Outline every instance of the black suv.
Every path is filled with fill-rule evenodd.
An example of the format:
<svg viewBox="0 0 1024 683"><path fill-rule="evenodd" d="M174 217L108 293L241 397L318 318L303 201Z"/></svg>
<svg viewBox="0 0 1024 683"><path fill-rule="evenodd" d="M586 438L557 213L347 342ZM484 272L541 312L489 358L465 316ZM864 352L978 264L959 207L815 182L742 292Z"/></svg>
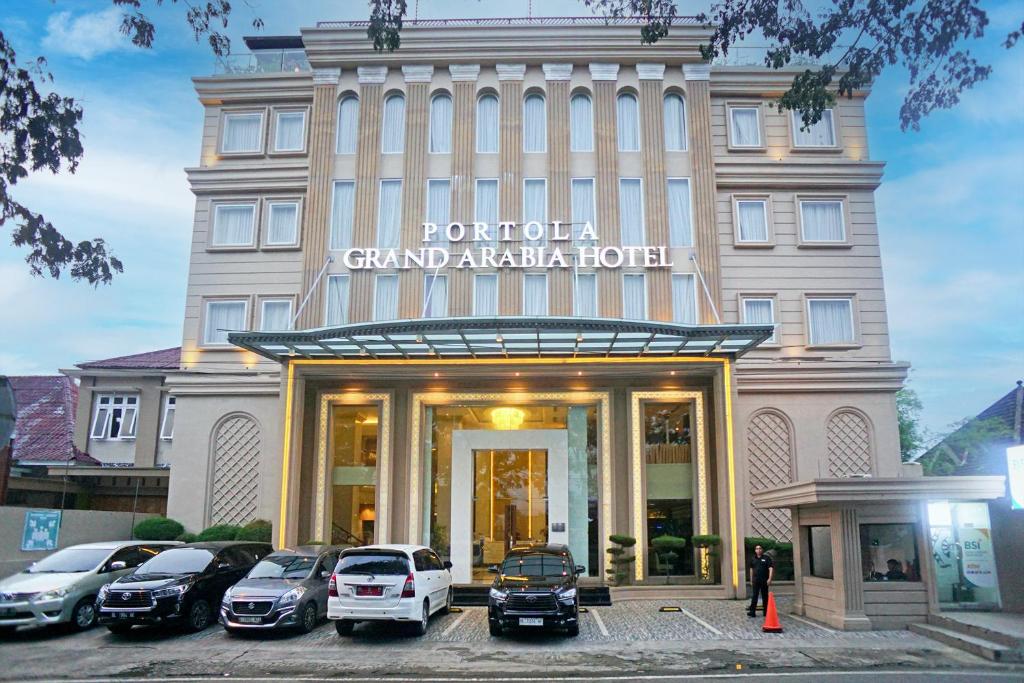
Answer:
<svg viewBox="0 0 1024 683"><path fill-rule="evenodd" d="M584 572L584 567L575 565L569 549L563 545L532 545L512 548L505 557L501 566L491 566L490 571L498 574L490 588L488 604L489 629L492 636L501 636L504 627L564 627L571 637L579 634L577 576Z"/></svg>
<svg viewBox="0 0 1024 683"><path fill-rule="evenodd" d="M179 624L193 632L202 630L212 623L225 591L248 573L254 565L273 550L271 544L233 541L195 543L172 548L140 565L135 571L103 587L97 596L98 621L114 633L126 633L135 625L162 625Z"/></svg>

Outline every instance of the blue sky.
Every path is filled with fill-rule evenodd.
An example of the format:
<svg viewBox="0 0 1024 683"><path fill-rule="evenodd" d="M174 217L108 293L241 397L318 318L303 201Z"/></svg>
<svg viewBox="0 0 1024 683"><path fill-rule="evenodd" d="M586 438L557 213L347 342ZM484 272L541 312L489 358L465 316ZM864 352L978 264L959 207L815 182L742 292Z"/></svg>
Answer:
<svg viewBox="0 0 1024 683"><path fill-rule="evenodd" d="M29 0L0 6L0 25L23 61L45 54L58 92L77 98L85 108L83 128L86 155L77 174L37 175L15 188L17 198L43 213L74 240L103 235L127 267L107 288L30 277L19 249L0 247L0 374L46 374L82 361L180 344L193 202L182 168L198 163L201 115L189 78L212 73L213 57L188 31L180 4L151 11L158 25L155 49L136 50L117 33L119 13L108 0ZM1024 371L1024 47L1007 52L998 43L1024 16L1024 3L984 2L993 24L975 50L997 68L991 80L966 95L957 109L932 115L919 133L899 131L898 114L907 76L897 69L882 75L867 103L871 158L887 161L884 183L876 195L894 358L912 362L911 384L925 403L924 422L933 431L978 411L1009 390ZM237 1L230 35L248 34L253 13L266 20L265 34L288 34L323 19L366 19L365 3L347 0L305 0L301 2ZM526 15L528 0L420 0L420 17ZM587 13L579 0L533 2L536 11L555 17Z"/></svg>

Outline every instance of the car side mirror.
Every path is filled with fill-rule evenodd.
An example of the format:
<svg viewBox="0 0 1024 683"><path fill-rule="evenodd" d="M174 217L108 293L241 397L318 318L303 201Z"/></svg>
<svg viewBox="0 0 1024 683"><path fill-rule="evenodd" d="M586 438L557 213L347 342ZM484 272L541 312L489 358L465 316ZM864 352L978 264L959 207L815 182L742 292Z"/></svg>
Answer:
<svg viewBox="0 0 1024 683"><path fill-rule="evenodd" d="M229 568L230 564L226 562L221 562L216 565L216 569L220 570L221 569Z"/></svg>
<svg viewBox="0 0 1024 683"><path fill-rule="evenodd" d="M329 579L332 573L330 570L325 569L321 571L319 575L321 579Z"/></svg>
<svg viewBox="0 0 1024 683"><path fill-rule="evenodd" d="M581 565L576 565L575 568L575 574L578 576L583 574L587 571L586 570L585 566Z"/></svg>
<svg viewBox="0 0 1024 683"><path fill-rule="evenodd" d="M122 561L114 561L109 564L109 571L119 571L127 568L126 562Z"/></svg>
<svg viewBox="0 0 1024 683"><path fill-rule="evenodd" d="M496 565L492 565L488 567L487 571L491 573L495 573L495 574L499 573L499 569Z"/></svg>
<svg viewBox="0 0 1024 683"><path fill-rule="evenodd" d="M453 565L451 561L443 561L443 569L448 570L452 569Z"/></svg>

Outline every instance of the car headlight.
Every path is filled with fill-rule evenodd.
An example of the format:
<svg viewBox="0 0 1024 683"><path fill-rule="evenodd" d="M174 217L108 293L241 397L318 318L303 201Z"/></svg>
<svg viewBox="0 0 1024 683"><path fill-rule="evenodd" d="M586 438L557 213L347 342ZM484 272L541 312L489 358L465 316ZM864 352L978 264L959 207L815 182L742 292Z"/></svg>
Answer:
<svg viewBox="0 0 1024 683"><path fill-rule="evenodd" d="M298 601L304 593L306 589L303 587L299 586L282 595L278 602L279 606L289 605Z"/></svg>
<svg viewBox="0 0 1024 683"><path fill-rule="evenodd" d="M490 597L498 601L505 601L507 598L507 592L491 587L489 593Z"/></svg>
<svg viewBox="0 0 1024 683"><path fill-rule="evenodd" d="M187 584L179 584L157 589L155 589L152 593L153 598L157 599L171 597L179 597L187 590L188 586Z"/></svg>
<svg viewBox="0 0 1024 683"><path fill-rule="evenodd" d="M57 600L61 599L67 595L68 591L66 588L60 588L58 589L52 590L36 594L31 600L34 602L43 602Z"/></svg>
<svg viewBox="0 0 1024 683"><path fill-rule="evenodd" d="M105 584L99 589L97 597L98 601L103 601L106 597L109 591L109 584Z"/></svg>
<svg viewBox="0 0 1024 683"><path fill-rule="evenodd" d="M575 599L577 594L577 588L570 588L558 593L558 599L565 601L571 601Z"/></svg>

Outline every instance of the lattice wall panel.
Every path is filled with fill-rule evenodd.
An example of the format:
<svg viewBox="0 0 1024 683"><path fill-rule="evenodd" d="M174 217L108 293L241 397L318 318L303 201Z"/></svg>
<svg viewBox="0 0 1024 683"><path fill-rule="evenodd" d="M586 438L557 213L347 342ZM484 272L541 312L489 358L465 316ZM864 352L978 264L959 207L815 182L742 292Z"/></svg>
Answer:
<svg viewBox="0 0 1024 683"><path fill-rule="evenodd" d="M751 492L792 483L792 436L787 422L779 415L768 411L754 416L747 424L747 449L748 479ZM751 534L790 542L792 534L791 516L787 509L757 509L750 503Z"/></svg>
<svg viewBox="0 0 1024 683"><path fill-rule="evenodd" d="M827 450L830 476L836 478L844 478L871 473L870 432L867 422L861 415L853 412L839 412L830 419L827 428Z"/></svg>
<svg viewBox="0 0 1024 683"><path fill-rule="evenodd" d="M260 436L259 427L255 421L245 416L237 416L224 421L218 429L214 439L214 479L211 509L211 523L244 524L256 518L258 496Z"/></svg>

